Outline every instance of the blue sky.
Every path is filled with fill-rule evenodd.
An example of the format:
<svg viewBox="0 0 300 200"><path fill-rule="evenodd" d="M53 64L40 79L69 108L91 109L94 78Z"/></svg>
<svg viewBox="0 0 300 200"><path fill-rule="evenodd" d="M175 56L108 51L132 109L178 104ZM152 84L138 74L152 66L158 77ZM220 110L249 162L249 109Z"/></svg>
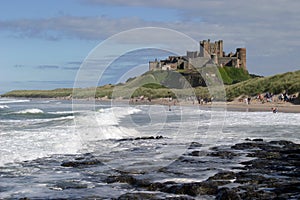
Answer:
<svg viewBox="0 0 300 200"><path fill-rule="evenodd" d="M225 52L235 51L236 47L247 47L247 67L250 72L266 76L282 72L300 70L300 17L299 13L300 1L294 0L266 0L262 1L254 0L243 1L237 0L189 0L185 1L179 0L126 1L120 0L60 0L2 0L0 8L0 50L1 54L0 65L0 93L15 89L51 89L61 87L72 87L79 66L93 48L112 35L134 28L139 28L147 26L173 29L181 32L198 41L205 39L217 40L222 39L224 43ZM156 51L141 59L146 63L147 59L158 57L161 52ZM124 63L126 59L120 59ZM132 59L129 55L127 59ZM121 61L118 65L122 65Z"/></svg>

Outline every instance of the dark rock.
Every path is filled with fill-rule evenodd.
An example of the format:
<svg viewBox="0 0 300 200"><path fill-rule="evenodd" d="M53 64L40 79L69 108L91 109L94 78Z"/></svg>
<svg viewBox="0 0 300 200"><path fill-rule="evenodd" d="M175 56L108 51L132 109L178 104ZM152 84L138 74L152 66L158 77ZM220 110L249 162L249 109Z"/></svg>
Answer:
<svg viewBox="0 0 300 200"><path fill-rule="evenodd" d="M292 142L281 140L282 141L277 141L253 143L248 143L236 144L231 148L244 149L251 152L247 155L250 157L255 157L256 159L240 163L245 165L246 171L242 171L236 174L236 182L243 185L238 187L240 190L239 196L243 199L299 199L300 195L300 180L299 178L300 172L299 168L300 164L300 145ZM249 146L249 149L245 148Z"/></svg>
<svg viewBox="0 0 300 200"><path fill-rule="evenodd" d="M188 154L190 156L206 156L207 154L207 152L199 151L193 151Z"/></svg>
<svg viewBox="0 0 300 200"><path fill-rule="evenodd" d="M242 200L242 199L239 194L235 191L228 188L221 188L220 190L219 188L216 198L216 200Z"/></svg>
<svg viewBox="0 0 300 200"><path fill-rule="evenodd" d="M84 160L86 158L84 157L77 157L79 158L75 158L75 160Z"/></svg>
<svg viewBox="0 0 300 200"><path fill-rule="evenodd" d="M163 136L159 135L161 136L156 136L155 139L163 139Z"/></svg>
<svg viewBox="0 0 300 200"><path fill-rule="evenodd" d="M250 153L246 156L251 157L263 158L268 159L277 159L281 157L280 153L275 151L275 152L262 151L258 150L260 151L255 151L254 153Z"/></svg>
<svg viewBox="0 0 300 200"><path fill-rule="evenodd" d="M165 187L166 183L155 182L157 183L152 183L148 185L147 189L151 191L155 191L159 190L164 187Z"/></svg>
<svg viewBox="0 0 300 200"><path fill-rule="evenodd" d="M220 172L211 177L208 178L208 180L231 180L236 178L236 174L234 172L230 171L223 171L225 172Z"/></svg>
<svg viewBox="0 0 300 200"><path fill-rule="evenodd" d="M75 167L73 168L80 167L85 167L95 165L103 165L103 163L101 161L97 160L85 160L83 161L71 161L63 162L61 165L61 166L66 167Z"/></svg>
<svg viewBox="0 0 300 200"><path fill-rule="evenodd" d="M263 139L257 138L255 139L254 139L251 141L258 142L263 142Z"/></svg>
<svg viewBox="0 0 300 200"><path fill-rule="evenodd" d="M272 151L279 151L280 149L280 147L279 146L275 146L269 143L263 142L246 142L244 143L240 143L236 144L230 148L233 148L231 149L244 150L256 150L258 149Z"/></svg>
<svg viewBox="0 0 300 200"><path fill-rule="evenodd" d="M118 182L121 183L126 183L132 186L136 187L140 187L146 188L144 187L148 187L152 184L148 181L143 179L138 179L130 175L124 174L120 174L122 175L114 176L109 176L106 180L107 183L109 184Z"/></svg>
<svg viewBox="0 0 300 200"><path fill-rule="evenodd" d="M200 156L200 151L191 151L193 152L189 153L189 155L194 156Z"/></svg>
<svg viewBox="0 0 300 200"><path fill-rule="evenodd" d="M207 165L207 159L199 159L190 156L204 156L206 155L223 159L224 162L237 156L246 155L254 159L238 163L245 165L239 168L240 172L222 171L210 177L206 181L200 182L187 183L165 182L151 182L134 175L119 172L120 175L107 177L106 182L109 184L117 182L126 183L138 191L148 190L153 192L144 194L144 192L130 193L120 196L120 199L166 199L166 194L175 194L177 199L189 199L201 195L207 195L214 196L219 200L238 200L242 199L245 200L260 199L264 200L271 199L300 199L300 145L287 141L280 141L266 142L260 139L255 139L247 142L236 144L231 147L219 147L211 148L209 153L195 149L202 146L198 143L192 143L188 149L192 149L188 156L184 155L179 157L177 161L184 166L190 166ZM230 183L232 188L219 188ZM169 171L164 168L164 171L158 171L165 173ZM233 162L236 160L232 160L228 162ZM237 169L236 166L231 169Z"/></svg>
<svg viewBox="0 0 300 200"><path fill-rule="evenodd" d="M288 183L284 183L280 185L281 186L276 188L275 187L274 192L278 195L285 193L289 194L292 193L299 193L300 189L300 182L295 183L291 183L287 182Z"/></svg>
<svg viewBox="0 0 300 200"><path fill-rule="evenodd" d="M171 187L163 188L161 191L169 193L178 194L184 194L192 196L205 195L215 195L217 192L217 188L218 190L217 184L213 182L196 182L192 183L187 183L175 185L169 186Z"/></svg>
<svg viewBox="0 0 300 200"><path fill-rule="evenodd" d="M280 140L278 141L271 141L268 143L272 144L285 146L291 144L295 144L293 142L284 140Z"/></svg>
<svg viewBox="0 0 300 200"><path fill-rule="evenodd" d="M202 144L201 144L197 142L191 142L191 143L188 149L193 149L202 147Z"/></svg>
<svg viewBox="0 0 300 200"><path fill-rule="evenodd" d="M49 189L54 190L59 190L76 189L85 189L89 186L86 184L80 183L79 181L71 180L67 180L65 181L60 181L51 186L52 185L49 185Z"/></svg>
<svg viewBox="0 0 300 200"><path fill-rule="evenodd" d="M234 182L239 183L243 183L259 185L259 184L268 183L268 182L271 183L275 181L277 179L271 178L266 178L263 174L247 172L240 172L236 174L237 180Z"/></svg>
<svg viewBox="0 0 300 200"><path fill-rule="evenodd" d="M208 155L208 156L217 157L219 157L223 159L232 159L237 156L240 155L230 151L215 151L217 152L213 152L209 154Z"/></svg>
<svg viewBox="0 0 300 200"><path fill-rule="evenodd" d="M181 196L167 197L154 193L149 193L137 192L135 193L127 193L122 195L117 199L120 200L143 200L147 199L154 200L192 200L194 199L188 196Z"/></svg>
<svg viewBox="0 0 300 200"><path fill-rule="evenodd" d="M162 198L157 197L155 194L151 193L144 193L141 192L137 193L127 193L122 195L117 199L120 200L142 200L146 199L157 200L162 200Z"/></svg>
<svg viewBox="0 0 300 200"><path fill-rule="evenodd" d="M163 139L164 137L160 135L158 136L147 136L132 138L127 138L117 140L120 142L126 141L141 140L150 140L159 139Z"/></svg>
<svg viewBox="0 0 300 200"><path fill-rule="evenodd" d="M147 137L138 137L133 140L148 140L155 139L155 137L154 136L151 136Z"/></svg>
<svg viewBox="0 0 300 200"><path fill-rule="evenodd" d="M249 186L249 187L244 188L244 191L239 193L239 196L244 200L254 200L252 199L259 200L273 200L278 196L275 193L268 191L259 190L255 188L253 188Z"/></svg>
<svg viewBox="0 0 300 200"><path fill-rule="evenodd" d="M231 149L246 150L256 148L258 148L258 144L257 143L247 142L246 143L242 143L236 144L230 148L233 148Z"/></svg>
<svg viewBox="0 0 300 200"><path fill-rule="evenodd" d="M175 196L171 197L167 197L163 199L170 200L194 200L194 198L187 196Z"/></svg>
<svg viewBox="0 0 300 200"><path fill-rule="evenodd" d="M159 139L163 139L163 136L159 136L153 137L155 136L146 136L144 137L138 137L133 139L136 140L148 140Z"/></svg>
<svg viewBox="0 0 300 200"><path fill-rule="evenodd" d="M259 142L263 142L263 139L259 138L252 139L248 138L246 138L245 141L250 141Z"/></svg>

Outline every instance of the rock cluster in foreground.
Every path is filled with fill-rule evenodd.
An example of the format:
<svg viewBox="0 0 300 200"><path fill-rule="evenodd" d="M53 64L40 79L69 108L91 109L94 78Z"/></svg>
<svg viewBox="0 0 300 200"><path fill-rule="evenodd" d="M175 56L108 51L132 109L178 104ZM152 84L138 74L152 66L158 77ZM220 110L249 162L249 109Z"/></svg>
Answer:
<svg viewBox="0 0 300 200"><path fill-rule="evenodd" d="M230 160L242 154L237 152L246 152L246 157L253 158L240 163L242 167L226 171L221 171L204 181L187 183L178 183L173 181L163 182L152 182L146 179L142 179L129 172L119 172L112 176L107 177L105 181L108 184L122 183L128 185L128 187L134 188L135 192L123 194L118 199L122 200L125 199L195 199L202 195L208 199L227 200L278 199L300 199L300 145L287 141L277 141L265 142L261 139L250 140L246 138L247 142L236 144L226 149L217 147L211 149L211 152L207 152L205 156L213 157ZM82 167L90 164L92 165L99 164L98 160L92 161L76 161L62 164L62 166L69 167ZM192 158L196 158L204 155L199 151L193 150L194 142L191 146L192 151L188 155L189 159L178 158L178 162L193 162ZM174 196L167 196L171 194Z"/></svg>

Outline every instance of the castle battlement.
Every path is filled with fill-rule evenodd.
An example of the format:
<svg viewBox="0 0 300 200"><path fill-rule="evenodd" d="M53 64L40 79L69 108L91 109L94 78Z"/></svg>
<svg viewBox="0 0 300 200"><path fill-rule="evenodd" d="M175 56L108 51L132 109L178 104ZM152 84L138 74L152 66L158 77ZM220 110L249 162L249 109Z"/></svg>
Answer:
<svg viewBox="0 0 300 200"><path fill-rule="evenodd" d="M208 39L209 40L204 40L200 41L200 47L199 51L187 51L186 56L170 56L165 60L157 61L157 60L149 62L149 70L168 70L185 69L189 69L194 66L203 66L209 61L221 67L226 66L238 68L242 68L247 71L246 62L246 48L237 48L235 53L229 52L231 53L227 54L223 51L223 40L212 42Z"/></svg>

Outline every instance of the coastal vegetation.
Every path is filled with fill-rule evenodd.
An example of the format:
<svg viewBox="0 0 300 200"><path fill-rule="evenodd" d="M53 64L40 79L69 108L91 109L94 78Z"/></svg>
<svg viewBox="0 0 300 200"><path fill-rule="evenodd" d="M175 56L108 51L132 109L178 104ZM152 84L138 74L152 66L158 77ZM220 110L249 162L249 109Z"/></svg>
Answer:
<svg viewBox="0 0 300 200"><path fill-rule="evenodd" d="M218 68L224 84L229 85L244 81L248 80L252 78L248 71L247 71L242 68L238 68L230 67L224 66L226 67L222 67Z"/></svg>
<svg viewBox="0 0 300 200"><path fill-rule="evenodd" d="M73 97L78 98L105 98L109 99L116 98L125 98L123 99L137 98L143 96L151 99L168 97L177 98L184 98L188 96L198 96L202 98L210 98L211 96L208 89L205 85L203 86L192 87L190 81L198 81L201 79L187 80L181 73L168 71L150 71L138 77L130 78L127 82L116 85L112 85L110 84L102 86L89 88L77 89L66 88L50 90L16 90L0 95L3 97L15 97L38 98L69 98ZM289 72L267 77L253 77L241 69L225 67L219 69L220 75L223 81L227 100L231 101L240 96L254 96L267 92L275 94L278 94L286 92L289 94L296 94L300 92L300 70L293 72Z"/></svg>
<svg viewBox="0 0 300 200"><path fill-rule="evenodd" d="M233 100L233 99L242 95L254 96L258 94L266 93L267 92L275 94L278 94L286 92L289 94L295 94L300 92L300 70L293 72L289 72L268 77L258 77L242 82L236 84L230 85L226 87L226 93L228 101Z"/></svg>

